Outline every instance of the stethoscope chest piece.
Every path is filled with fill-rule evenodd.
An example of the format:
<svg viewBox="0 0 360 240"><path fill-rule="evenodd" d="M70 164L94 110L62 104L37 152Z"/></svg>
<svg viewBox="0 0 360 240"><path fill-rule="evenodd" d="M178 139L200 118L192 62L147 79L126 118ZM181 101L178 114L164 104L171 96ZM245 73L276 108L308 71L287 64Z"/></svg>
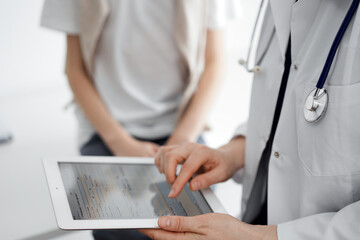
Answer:
<svg viewBox="0 0 360 240"><path fill-rule="evenodd" d="M310 123L311 123L315 122L319 120L324 116L327 109L329 99L327 91L323 88L322 89L314 88L310 93L307 98L305 102L304 109L303 108L305 120Z"/></svg>

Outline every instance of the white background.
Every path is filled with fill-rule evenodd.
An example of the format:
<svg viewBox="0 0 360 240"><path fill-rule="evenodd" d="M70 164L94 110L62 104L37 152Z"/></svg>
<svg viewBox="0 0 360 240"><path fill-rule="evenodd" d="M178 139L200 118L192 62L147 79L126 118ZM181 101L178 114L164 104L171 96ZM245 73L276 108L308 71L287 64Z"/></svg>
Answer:
<svg viewBox="0 0 360 240"><path fill-rule="evenodd" d="M14 139L12 143L0 145L0 182L2 190L0 201L1 210L0 221L1 228L5 229L5 239L11 239L15 236L32 237L43 232L48 226L37 224L49 216L40 214L45 203L47 208L51 205L41 167L41 155L59 155L68 156L77 154L76 139L76 123L72 109L65 111L64 107L72 98L64 73L65 43L65 38L63 34L41 28L39 24L42 4L43 0L0 0L0 132L6 129L12 132ZM251 83L251 75L246 73L237 63L238 59L246 56L250 36L255 18L259 0L253 1L239 0L243 10L243 16L236 21L231 23L227 30L228 76L223 81L223 86L217 103L209 120L212 131L205 135L206 140L211 147L216 147L227 142L230 138L237 125L246 120L248 115ZM217 187L216 191L229 213L235 215L239 213L241 186L229 182ZM40 213L23 220L13 217L32 207L38 207ZM89 238L89 232L63 235L60 239L80 239ZM26 182L20 176L31 176L31 180L39 186L25 186ZM10 180L12 181L8 189L2 189ZM55 219L49 219L49 226L54 225ZM13 235L11 231L18 231L18 235Z"/></svg>

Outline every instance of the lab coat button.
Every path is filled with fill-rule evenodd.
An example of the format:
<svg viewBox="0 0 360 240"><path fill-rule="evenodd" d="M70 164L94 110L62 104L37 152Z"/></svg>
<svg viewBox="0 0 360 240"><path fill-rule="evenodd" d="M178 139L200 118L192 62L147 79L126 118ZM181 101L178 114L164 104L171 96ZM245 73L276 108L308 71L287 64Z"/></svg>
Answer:
<svg viewBox="0 0 360 240"><path fill-rule="evenodd" d="M294 64L294 70L298 70L298 65L296 64Z"/></svg>
<svg viewBox="0 0 360 240"><path fill-rule="evenodd" d="M277 158L279 158L280 155L279 152L274 152L274 156Z"/></svg>

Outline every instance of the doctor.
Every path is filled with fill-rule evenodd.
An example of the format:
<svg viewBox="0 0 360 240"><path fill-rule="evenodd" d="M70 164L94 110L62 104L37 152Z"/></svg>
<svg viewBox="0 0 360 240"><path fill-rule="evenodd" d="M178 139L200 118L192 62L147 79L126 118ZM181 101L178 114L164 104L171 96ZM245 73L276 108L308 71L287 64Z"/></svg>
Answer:
<svg viewBox="0 0 360 240"><path fill-rule="evenodd" d="M201 145L189 144L178 147L162 147L156 158L156 163L160 171L165 173L168 181L173 184L169 197L177 196L191 176L200 169L201 173L190 181L190 187L194 190L201 189L215 183L224 181L235 175L241 175L244 188L242 204L242 221L224 214L209 214L192 217L163 217L159 219L160 230L142 230L153 239L308 239L359 239L360 233L360 10L356 10L341 41L324 86L328 94L327 110L319 120L312 122L305 118L304 104L310 93L316 86L334 40L353 0L270 0L266 10L265 17L257 53L257 61L261 71L254 76L250 115L247 125L239 128L234 138L226 145L218 149L212 149ZM184 164L178 176L175 175L175 166L180 163Z"/></svg>

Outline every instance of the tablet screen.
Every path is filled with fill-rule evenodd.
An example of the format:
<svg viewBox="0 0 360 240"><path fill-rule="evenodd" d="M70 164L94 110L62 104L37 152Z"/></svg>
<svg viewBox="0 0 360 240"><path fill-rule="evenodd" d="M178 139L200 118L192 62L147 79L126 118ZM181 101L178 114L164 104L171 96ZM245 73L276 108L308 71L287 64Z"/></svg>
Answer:
<svg viewBox="0 0 360 240"><path fill-rule="evenodd" d="M60 171L66 192L67 197L74 220L95 219L133 219L145 218L143 219L156 218L166 215L191 216L213 212L199 190L192 193L187 185L179 196L175 199L168 198L170 187L166 181L165 176L159 173L155 165L141 164L73 163L59 163Z"/></svg>

